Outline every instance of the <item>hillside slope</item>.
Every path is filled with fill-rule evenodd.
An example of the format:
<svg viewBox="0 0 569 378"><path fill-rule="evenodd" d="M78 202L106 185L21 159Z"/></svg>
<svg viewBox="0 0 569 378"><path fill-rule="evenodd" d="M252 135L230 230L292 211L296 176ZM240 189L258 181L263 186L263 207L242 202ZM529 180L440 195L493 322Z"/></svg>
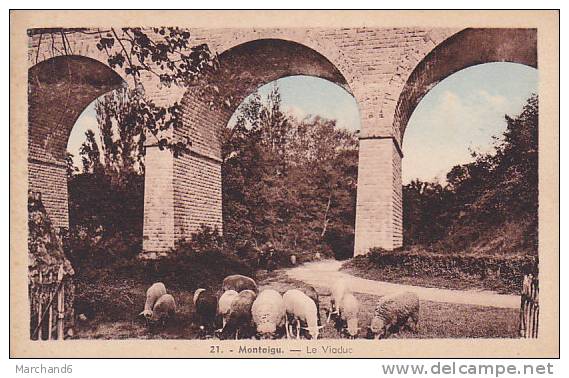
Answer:
<svg viewBox="0 0 569 378"><path fill-rule="evenodd" d="M506 115L507 129L497 142L493 152L488 154L473 153L474 161L467 164L455 166L447 175L447 185L443 187L437 183L415 181L404 187L404 238L407 245L418 245L442 253L516 254L527 255L537 255L538 202L538 98L534 95L528 100L521 113L515 119Z"/></svg>

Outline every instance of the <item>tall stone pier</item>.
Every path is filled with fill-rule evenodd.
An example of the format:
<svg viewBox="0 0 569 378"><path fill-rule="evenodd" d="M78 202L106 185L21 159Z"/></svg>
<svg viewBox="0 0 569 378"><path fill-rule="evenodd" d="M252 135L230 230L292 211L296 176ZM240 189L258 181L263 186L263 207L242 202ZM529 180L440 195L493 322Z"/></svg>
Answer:
<svg viewBox="0 0 569 378"><path fill-rule="evenodd" d="M190 29L192 45L206 43L211 50L219 54L221 93L232 93L231 107L222 109L211 107L195 89L163 88L150 75L142 78L147 96L161 105L181 102L183 109L183 127L174 131L173 139L189 137L192 141L192 152L175 158L169 150L161 150L150 141L146 148L146 163L143 255L149 258L163 255L202 225L216 226L222 230L222 195L220 132L242 100L261 86L286 76L303 75L319 77L337 84L354 96L359 108L361 125L354 255L366 253L372 246L393 249L402 245L402 210L401 163L404 156L403 137L409 118L424 95L444 78L467 67L490 62L511 62L537 67L537 33L535 29L352 28L292 28L288 29ZM70 132L81 112L97 97L114 89L134 85L122 70L112 70L107 63L108 55L95 47L99 36L82 30L66 33L66 46L59 39L46 43L40 30L29 32L29 188L41 192L47 210L55 225L62 227L68 226L68 200L65 182L65 151Z"/></svg>

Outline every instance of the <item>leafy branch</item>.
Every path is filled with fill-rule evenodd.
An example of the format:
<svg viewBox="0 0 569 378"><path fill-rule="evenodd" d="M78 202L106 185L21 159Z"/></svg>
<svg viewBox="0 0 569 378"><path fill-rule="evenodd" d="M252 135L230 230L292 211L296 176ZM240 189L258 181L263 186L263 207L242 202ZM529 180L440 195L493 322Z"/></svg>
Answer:
<svg viewBox="0 0 569 378"><path fill-rule="evenodd" d="M82 28L68 29L57 28L47 29L30 29L27 33L31 36L39 34L36 58L37 63L40 48L45 33L51 37L50 51L52 56L74 55L68 36L74 33L98 36L96 48L107 55L107 63L113 69L123 71L126 76L131 77L135 85L134 96L131 103L140 114L139 117L145 128L156 140L156 145L161 149L170 148L176 157L190 150L191 143L188 139L173 141L166 137L164 131L182 126L181 107L178 102L166 107L159 106L144 96L145 91L141 75L146 72L155 77L163 87L169 88L174 85L190 88L199 88L201 95L210 98L212 103L218 103L219 91L216 86L211 84L219 65L217 55L211 52L206 44L190 46L190 31L176 27L140 28L86 29ZM57 38L61 38L61 43L56 42Z"/></svg>

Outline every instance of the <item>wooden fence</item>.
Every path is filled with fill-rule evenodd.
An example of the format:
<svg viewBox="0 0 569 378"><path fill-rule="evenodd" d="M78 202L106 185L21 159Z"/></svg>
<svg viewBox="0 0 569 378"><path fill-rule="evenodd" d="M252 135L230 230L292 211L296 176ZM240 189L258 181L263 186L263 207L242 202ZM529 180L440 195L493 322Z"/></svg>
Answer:
<svg viewBox="0 0 569 378"><path fill-rule="evenodd" d="M51 340L55 339L60 340L64 340L65 299L65 278L63 265L61 265L56 278L51 274L47 277L43 277L40 272L38 289L36 297L37 310L32 312L38 318L32 320L37 322L32 333L32 339L37 340Z"/></svg>
<svg viewBox="0 0 569 378"><path fill-rule="evenodd" d="M520 336L524 338L538 338L539 318L539 278L531 274L529 274L524 276L521 298L520 319Z"/></svg>

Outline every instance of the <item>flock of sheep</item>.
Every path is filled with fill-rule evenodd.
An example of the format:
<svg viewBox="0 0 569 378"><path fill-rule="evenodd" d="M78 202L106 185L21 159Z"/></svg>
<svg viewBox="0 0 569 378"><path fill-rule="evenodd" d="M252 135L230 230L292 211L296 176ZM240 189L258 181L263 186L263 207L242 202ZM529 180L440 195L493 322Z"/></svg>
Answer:
<svg viewBox="0 0 569 378"><path fill-rule="evenodd" d="M223 280L221 291L217 292L201 288L196 290L193 297L195 320L204 336L214 336L223 339L240 339L255 338L259 339L294 338L318 339L320 330L324 327L320 318L320 299L317 291L311 286L288 290L282 295L276 290L269 288L259 291L256 283L252 278L241 275L230 275ZM378 301L371 321L367 328L366 338L385 338L406 326L416 333L419 319L419 300L416 294L411 292L403 292L381 297ZM331 289L330 307L325 310L327 324L333 318L337 330L348 338L356 338L360 330L359 322L360 306L347 281L339 280ZM140 314L150 324L162 323L174 317L176 310L176 303L172 295L167 293L164 283L159 282L152 285L147 291L144 309Z"/></svg>

